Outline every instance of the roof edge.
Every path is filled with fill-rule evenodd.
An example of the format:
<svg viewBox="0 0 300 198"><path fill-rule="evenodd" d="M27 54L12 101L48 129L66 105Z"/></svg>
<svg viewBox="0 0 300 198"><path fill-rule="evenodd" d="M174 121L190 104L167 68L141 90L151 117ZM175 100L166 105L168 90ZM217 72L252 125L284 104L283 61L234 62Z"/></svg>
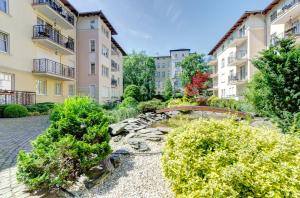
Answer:
<svg viewBox="0 0 300 198"><path fill-rule="evenodd" d="M123 56L127 56L127 54L119 44L112 36L111 39L111 40L114 45L120 50Z"/></svg>

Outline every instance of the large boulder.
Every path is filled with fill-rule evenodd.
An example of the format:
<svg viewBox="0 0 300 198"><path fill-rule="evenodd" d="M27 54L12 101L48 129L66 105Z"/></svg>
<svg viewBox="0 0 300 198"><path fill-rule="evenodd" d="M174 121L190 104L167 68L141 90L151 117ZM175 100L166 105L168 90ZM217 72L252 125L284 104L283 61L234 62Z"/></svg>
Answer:
<svg viewBox="0 0 300 198"><path fill-rule="evenodd" d="M120 134L126 131L125 130L125 129L127 125L126 123L116 123L118 124L113 124L109 126L110 130L110 134L113 136L119 135Z"/></svg>

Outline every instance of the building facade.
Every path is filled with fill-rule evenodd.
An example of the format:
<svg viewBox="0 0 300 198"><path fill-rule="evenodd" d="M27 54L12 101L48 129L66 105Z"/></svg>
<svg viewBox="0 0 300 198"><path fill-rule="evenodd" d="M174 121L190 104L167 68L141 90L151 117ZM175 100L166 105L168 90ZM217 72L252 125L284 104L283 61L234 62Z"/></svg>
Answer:
<svg viewBox="0 0 300 198"><path fill-rule="evenodd" d="M180 77L180 76L182 69L180 65L180 63L184 58L190 54L190 49L177 49L173 50L170 50L170 55L168 56L160 56L154 57L155 61L156 69L155 79L156 85L156 94L161 95L163 94L165 84L168 79L170 79L172 83L172 86L175 93L177 91L182 92L183 90Z"/></svg>
<svg viewBox="0 0 300 198"><path fill-rule="evenodd" d="M123 58L126 54L124 50L120 46L112 36L118 34L103 13L100 11L94 12L80 13L78 19L77 32L78 40L77 38L78 54L78 78L77 82L78 90L78 94L92 97L93 98L100 103L104 103L113 100L120 100L123 92L123 68L122 64Z"/></svg>
<svg viewBox="0 0 300 198"><path fill-rule="evenodd" d="M212 67L211 77L213 80L213 85L212 90L215 95L221 98L232 98L239 99L243 97L247 84L254 74L256 70L251 61L259 52L265 48L265 18L262 11L246 11L240 18L209 53L212 57L208 64Z"/></svg>
<svg viewBox="0 0 300 198"><path fill-rule="evenodd" d="M0 3L0 90L0 103L11 102L16 102L24 104L28 104L38 102L63 102L65 98L76 94L76 26L78 11L65 0L24 0L20 1L16 0L1 0Z"/></svg>

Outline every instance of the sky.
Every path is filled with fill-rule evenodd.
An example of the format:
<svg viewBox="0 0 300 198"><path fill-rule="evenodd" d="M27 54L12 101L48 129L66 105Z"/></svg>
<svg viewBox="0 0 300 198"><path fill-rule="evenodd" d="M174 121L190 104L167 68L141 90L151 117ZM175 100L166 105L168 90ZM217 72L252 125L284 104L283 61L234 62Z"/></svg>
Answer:
<svg viewBox="0 0 300 198"><path fill-rule="evenodd" d="M130 54L133 50L137 52L144 51L151 56L164 55L168 55L170 49L188 48L195 52L207 54L221 38L226 33L245 11L264 9L272 0L178 0L69 0L72 5L80 12L102 10L105 15L118 33L115 38L126 52Z"/></svg>

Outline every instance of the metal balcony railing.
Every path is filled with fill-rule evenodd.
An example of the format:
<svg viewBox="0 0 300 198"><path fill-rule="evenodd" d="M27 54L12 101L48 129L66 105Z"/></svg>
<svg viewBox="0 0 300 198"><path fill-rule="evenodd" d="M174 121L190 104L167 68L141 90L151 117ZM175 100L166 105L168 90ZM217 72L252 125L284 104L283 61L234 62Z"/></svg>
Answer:
<svg viewBox="0 0 300 198"><path fill-rule="evenodd" d="M33 5L38 5L45 4L49 6L50 7L62 17L66 20L71 24L74 26L75 20L75 18L73 14L63 7L61 3L58 2L60 1L54 0L33 0Z"/></svg>
<svg viewBox="0 0 300 198"><path fill-rule="evenodd" d="M247 55L247 50L241 50L237 51L233 56L228 57L228 64L230 64L236 61L236 60L240 60L246 57Z"/></svg>
<svg viewBox="0 0 300 198"><path fill-rule="evenodd" d="M74 51L74 39L70 37L66 37L61 34L56 30L49 26L45 25L36 25L34 26L33 27L33 38L36 39L45 39L43 38L49 39L54 42L65 48L70 49L68 50Z"/></svg>
<svg viewBox="0 0 300 198"><path fill-rule="evenodd" d="M33 72L36 73L46 73L56 75L62 77L74 79L75 77L75 68L68 66L65 65L45 58L43 59L34 59L33 64Z"/></svg>
<svg viewBox="0 0 300 198"><path fill-rule="evenodd" d="M287 12L291 8L295 5L300 3L300 0L287 0L281 5L283 6L279 9L273 12L270 17L271 22L272 22L278 18L280 16Z"/></svg>
<svg viewBox="0 0 300 198"><path fill-rule="evenodd" d="M228 76L228 81L230 82L243 81L247 80L247 75L236 74L232 74Z"/></svg>
<svg viewBox="0 0 300 198"><path fill-rule="evenodd" d="M36 102L36 93L34 92L23 91L9 90L0 90L0 104L15 104L28 105L35 104Z"/></svg>

